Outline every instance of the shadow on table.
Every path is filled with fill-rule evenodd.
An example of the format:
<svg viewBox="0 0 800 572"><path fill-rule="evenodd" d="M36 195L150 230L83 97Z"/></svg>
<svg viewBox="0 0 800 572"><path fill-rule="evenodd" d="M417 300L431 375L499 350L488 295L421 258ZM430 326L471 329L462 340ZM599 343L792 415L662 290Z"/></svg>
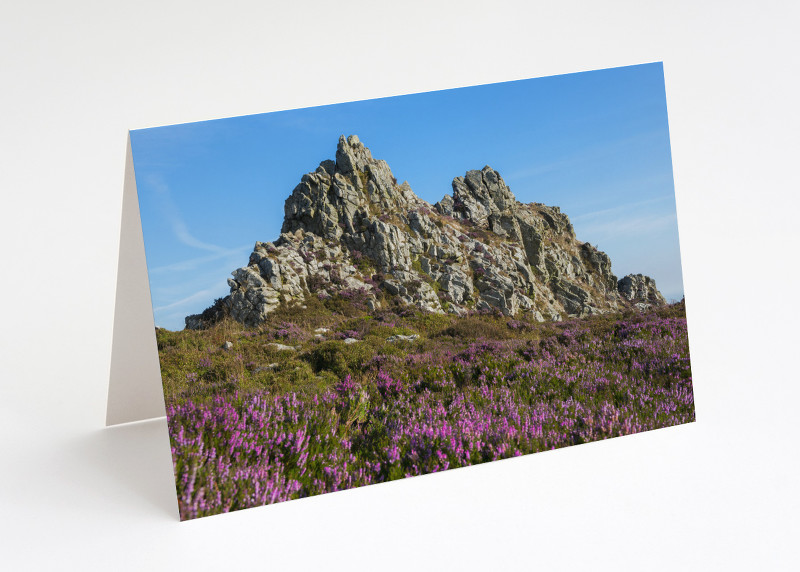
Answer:
<svg viewBox="0 0 800 572"><path fill-rule="evenodd" d="M108 486L109 490L96 491L100 494L108 493L124 500L126 495L134 495L161 513L177 521L178 517L176 495L166 418L145 421L104 428L73 441L74 451L83 460L85 470L92 472L94 476L105 476L106 481L88 477L86 483L95 482L104 489Z"/></svg>

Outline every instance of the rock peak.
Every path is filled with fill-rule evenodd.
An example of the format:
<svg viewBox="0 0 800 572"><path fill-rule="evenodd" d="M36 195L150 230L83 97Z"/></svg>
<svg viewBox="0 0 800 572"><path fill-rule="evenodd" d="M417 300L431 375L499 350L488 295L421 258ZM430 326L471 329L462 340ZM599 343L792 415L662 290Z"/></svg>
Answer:
<svg viewBox="0 0 800 572"><path fill-rule="evenodd" d="M517 200L498 172L487 165L481 170L469 170L464 177L456 177L452 184L454 197L468 195L482 203L491 210L495 210L492 205L499 211L504 211L513 207Z"/></svg>
<svg viewBox="0 0 800 572"><path fill-rule="evenodd" d="M374 162L370 151L362 144L357 135L351 135L348 137L341 135L338 142L336 154L336 167L339 172L346 175L356 172L364 172L370 164Z"/></svg>
<svg viewBox="0 0 800 572"><path fill-rule="evenodd" d="M302 230L329 239L338 240L344 235L351 236L363 232L362 228L380 215L406 211L410 205L424 202L417 197L406 183L399 186L386 161L374 159L369 149L362 144L357 135L343 136L339 138L336 153L336 161L323 161L315 172L304 175L284 205L285 215L282 232L287 233Z"/></svg>
<svg viewBox="0 0 800 572"><path fill-rule="evenodd" d="M503 237L519 240L521 236L518 222L516 222L517 200L498 172L486 164L482 170L468 170L464 176L455 177L452 182L452 196L446 196L434 206L440 213L486 228Z"/></svg>

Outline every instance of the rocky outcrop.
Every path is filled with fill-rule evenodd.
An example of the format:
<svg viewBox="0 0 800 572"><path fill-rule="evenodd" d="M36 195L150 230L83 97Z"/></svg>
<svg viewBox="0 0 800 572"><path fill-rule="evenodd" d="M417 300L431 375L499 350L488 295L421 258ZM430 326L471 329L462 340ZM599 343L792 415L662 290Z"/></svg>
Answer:
<svg viewBox="0 0 800 572"><path fill-rule="evenodd" d="M316 170L303 176L284 204L285 216L280 236L273 242L257 242L247 265L232 272L229 294L201 314L186 317L186 328L202 328L228 315L248 326L258 325L281 304L303 304L309 295L323 299L339 295L372 311L387 303L411 304L430 312L462 315L472 311L498 311L510 317L524 312L539 320L552 320L614 311L639 304L656 305L665 303L653 280L637 274L619 280L612 274L610 257L588 243L578 241L568 217L557 207L519 203L498 172L487 166L453 179L451 193L433 206L416 196L407 182L398 184L386 161L374 159L368 149L354 136L339 138L335 161L324 160Z"/></svg>
<svg viewBox="0 0 800 572"><path fill-rule="evenodd" d="M618 285L618 289L620 294L623 299L634 304L641 309L645 309L655 306L660 306L666 304L666 300L658 290L654 279L640 274L630 274L619 280Z"/></svg>

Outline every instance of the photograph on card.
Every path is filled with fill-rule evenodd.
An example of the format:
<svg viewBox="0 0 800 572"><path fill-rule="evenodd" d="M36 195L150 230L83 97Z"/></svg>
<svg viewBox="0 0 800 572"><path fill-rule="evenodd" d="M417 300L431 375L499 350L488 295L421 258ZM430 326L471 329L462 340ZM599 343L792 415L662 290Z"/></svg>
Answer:
<svg viewBox="0 0 800 572"><path fill-rule="evenodd" d="M654 63L130 131L131 141L180 515L184 520L483 463L692 422L695 417L663 68Z"/></svg>

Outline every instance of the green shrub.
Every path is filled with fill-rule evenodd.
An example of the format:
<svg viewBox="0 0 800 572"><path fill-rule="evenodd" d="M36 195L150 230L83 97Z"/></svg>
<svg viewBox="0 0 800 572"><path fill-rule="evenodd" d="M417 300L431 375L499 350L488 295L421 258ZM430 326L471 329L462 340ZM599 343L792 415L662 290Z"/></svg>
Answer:
<svg viewBox="0 0 800 572"><path fill-rule="evenodd" d="M369 258L363 255L357 259L355 265L358 270L362 275L371 276L376 270L374 262Z"/></svg>
<svg viewBox="0 0 800 572"><path fill-rule="evenodd" d="M347 344L339 340L330 340L320 344L303 357L308 361L315 372L329 371L339 377L343 377L349 373L358 373L363 370L363 366L374 354L373 349L368 345L362 342Z"/></svg>
<svg viewBox="0 0 800 572"><path fill-rule="evenodd" d="M489 317L466 317L457 320L451 325L438 333L437 336L449 336L454 338L467 339L477 339L481 338L490 339L506 339L514 336L512 332L506 327L504 323L498 323L496 319Z"/></svg>
<svg viewBox="0 0 800 572"><path fill-rule="evenodd" d="M453 319L451 316L442 314L430 313L425 314L419 314L412 319L413 326L417 328L419 332L429 336L441 331L446 328L452 323Z"/></svg>

